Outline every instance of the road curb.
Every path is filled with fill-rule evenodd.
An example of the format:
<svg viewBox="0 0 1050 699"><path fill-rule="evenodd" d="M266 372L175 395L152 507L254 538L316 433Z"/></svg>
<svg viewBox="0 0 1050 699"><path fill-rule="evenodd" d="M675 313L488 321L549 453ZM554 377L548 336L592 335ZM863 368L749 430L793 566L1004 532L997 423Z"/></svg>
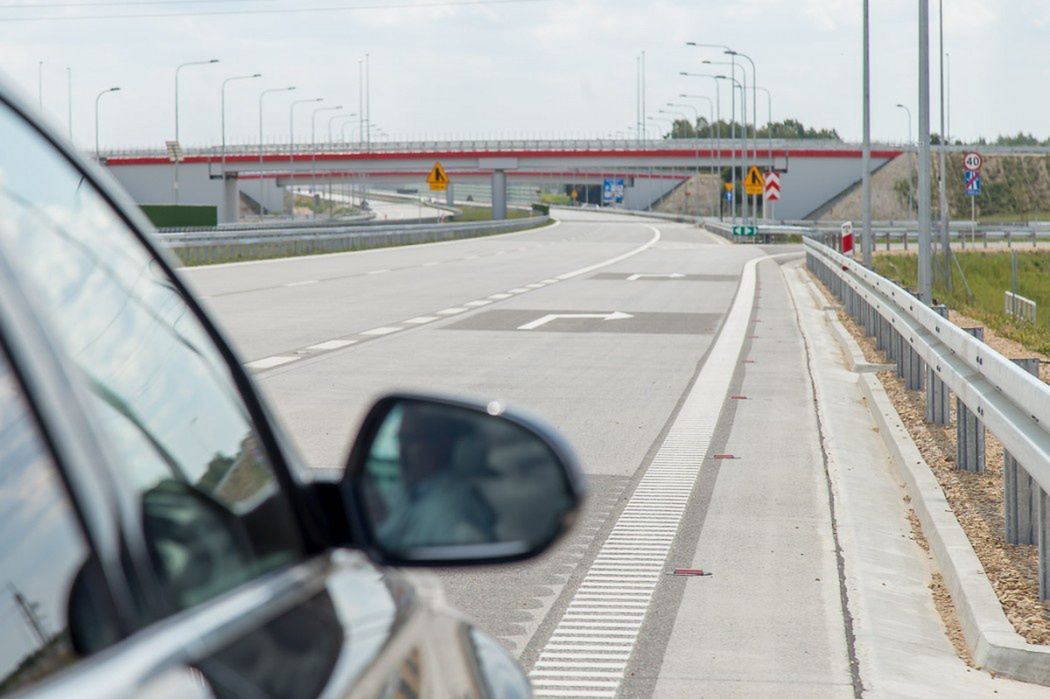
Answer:
<svg viewBox="0 0 1050 699"><path fill-rule="evenodd" d="M995 675L1042 685L1050 685L1050 646L1031 644L1015 631L1007 617L975 551L953 512L935 476L916 446L878 377L873 373L858 371L858 382L886 446L910 497L912 505L953 602L968 647L978 667ZM868 363L858 344L839 320L836 308L824 308L834 335L854 371Z"/></svg>

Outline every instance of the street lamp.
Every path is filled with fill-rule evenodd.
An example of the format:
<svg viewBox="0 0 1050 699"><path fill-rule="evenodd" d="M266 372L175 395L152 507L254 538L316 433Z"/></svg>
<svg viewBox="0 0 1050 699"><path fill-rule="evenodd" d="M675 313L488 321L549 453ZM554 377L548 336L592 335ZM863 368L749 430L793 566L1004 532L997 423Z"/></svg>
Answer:
<svg viewBox="0 0 1050 699"><path fill-rule="evenodd" d="M357 117L357 113L349 113L345 114L334 115L329 118L328 127L328 143L334 143L332 128L333 123L338 120L344 120Z"/></svg>
<svg viewBox="0 0 1050 699"><path fill-rule="evenodd" d="M768 156L770 160L770 168L773 169L772 140L772 107L771 92L766 88L758 86L755 89L765 93L767 97L767 134Z"/></svg>
<svg viewBox="0 0 1050 699"><path fill-rule="evenodd" d="M96 96L95 107L95 141L96 161L100 163L99 126L99 105L102 96L108 93L120 91L121 87L112 87L102 91Z"/></svg>
<svg viewBox="0 0 1050 699"><path fill-rule="evenodd" d="M317 114L327 111L338 111L344 108L340 105L335 106L315 108L311 116L311 147L312 177L310 190L312 195L316 190L316 118Z"/></svg>
<svg viewBox="0 0 1050 699"><path fill-rule="evenodd" d="M220 103L221 121L221 164L222 176L224 183L226 178L226 140L225 123L226 87L228 83L233 81L259 78L262 74L257 73L253 74L229 77L222 82L220 91L221 95Z"/></svg>
<svg viewBox="0 0 1050 699"><path fill-rule="evenodd" d="M910 110L906 105L898 103L896 107L904 110L907 116L908 132L908 141L909 165L911 165L912 141L912 115ZM910 217L913 206L913 200L912 196L913 188L910 181L911 167L909 167L908 207Z"/></svg>
<svg viewBox="0 0 1050 699"><path fill-rule="evenodd" d="M291 102L289 110L289 176L292 183L292 216L294 219L295 205L295 195L294 176L293 172L294 168L294 153L295 149L294 130L294 110L297 105L304 104L322 102L324 97L308 99L296 100Z"/></svg>
<svg viewBox="0 0 1050 699"><path fill-rule="evenodd" d="M219 59L211 59L203 61L186 62L177 66L175 71L174 86L174 109L175 131L175 142L179 144L179 73L184 67L206 65L218 63ZM179 203L179 163L180 157L176 156L174 162L174 180L173 184L174 202L177 206Z"/></svg>
<svg viewBox="0 0 1050 699"><path fill-rule="evenodd" d="M265 95L273 93L293 91L297 88L294 85L282 88L272 88L261 90L259 97L259 155L258 153L260 174L259 179L259 215L261 219L263 215L264 181L262 175L264 141L263 118L263 99Z"/></svg>

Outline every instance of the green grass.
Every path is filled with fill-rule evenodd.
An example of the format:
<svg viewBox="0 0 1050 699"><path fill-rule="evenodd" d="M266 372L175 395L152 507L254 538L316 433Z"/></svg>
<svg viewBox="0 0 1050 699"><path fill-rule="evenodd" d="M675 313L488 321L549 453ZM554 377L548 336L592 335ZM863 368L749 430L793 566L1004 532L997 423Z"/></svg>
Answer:
<svg viewBox="0 0 1050 699"><path fill-rule="evenodd" d="M454 220L458 222L483 221L492 220L492 211L490 207L459 206L463 213L454 217ZM528 218L530 211L517 209L508 209L507 214L508 219Z"/></svg>
<svg viewBox="0 0 1050 699"><path fill-rule="evenodd" d="M1008 223L1023 223L1031 221L1050 221L1050 211L1035 211L1022 214L1012 213L1007 213L992 215L982 215L977 222L979 225L987 223L991 224Z"/></svg>
<svg viewBox="0 0 1050 699"><path fill-rule="evenodd" d="M1037 302L1037 325L1010 318L1003 314L1004 291L1011 289L1011 253L958 252L956 256L974 296L969 299L962 279L957 268L952 270L953 292L947 292L940 274L933 293L937 300L962 313L981 321L1000 335L1019 342L1028 349L1045 355L1050 353L1050 252L1018 252L1019 294ZM908 288L916 288L917 259L915 255L893 254L880 254L874 258L875 269L879 274L900 282ZM934 269L940 269L941 259L938 255L934 261Z"/></svg>
<svg viewBox="0 0 1050 699"><path fill-rule="evenodd" d="M543 193L540 199L542 203L554 205L563 205L567 206L572 204L572 200L569 195L565 194Z"/></svg>

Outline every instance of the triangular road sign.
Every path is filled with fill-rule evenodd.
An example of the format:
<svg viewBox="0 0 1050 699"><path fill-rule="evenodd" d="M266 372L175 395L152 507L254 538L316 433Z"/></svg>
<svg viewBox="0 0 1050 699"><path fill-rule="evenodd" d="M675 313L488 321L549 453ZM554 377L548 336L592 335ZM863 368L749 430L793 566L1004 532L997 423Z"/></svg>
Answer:
<svg viewBox="0 0 1050 699"><path fill-rule="evenodd" d="M449 181L448 177L440 162L436 162L427 177L426 181L430 186L430 190L435 191L446 190Z"/></svg>
<svg viewBox="0 0 1050 699"><path fill-rule="evenodd" d="M760 171L756 165L752 165L749 169L744 179L744 186L745 192L749 195L759 195L763 194L764 183L764 179Z"/></svg>

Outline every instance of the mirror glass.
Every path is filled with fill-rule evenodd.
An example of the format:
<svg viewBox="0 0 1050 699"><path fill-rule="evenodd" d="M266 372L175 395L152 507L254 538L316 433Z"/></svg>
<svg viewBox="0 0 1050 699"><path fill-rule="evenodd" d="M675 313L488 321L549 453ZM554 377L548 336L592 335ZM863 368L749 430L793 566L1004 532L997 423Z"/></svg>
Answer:
<svg viewBox="0 0 1050 699"><path fill-rule="evenodd" d="M550 543L565 527L577 500L564 463L544 438L521 424L479 409L415 399L395 399L379 405L380 414L356 482L366 524L377 547L403 561L484 558L483 549L495 557L525 555Z"/></svg>

